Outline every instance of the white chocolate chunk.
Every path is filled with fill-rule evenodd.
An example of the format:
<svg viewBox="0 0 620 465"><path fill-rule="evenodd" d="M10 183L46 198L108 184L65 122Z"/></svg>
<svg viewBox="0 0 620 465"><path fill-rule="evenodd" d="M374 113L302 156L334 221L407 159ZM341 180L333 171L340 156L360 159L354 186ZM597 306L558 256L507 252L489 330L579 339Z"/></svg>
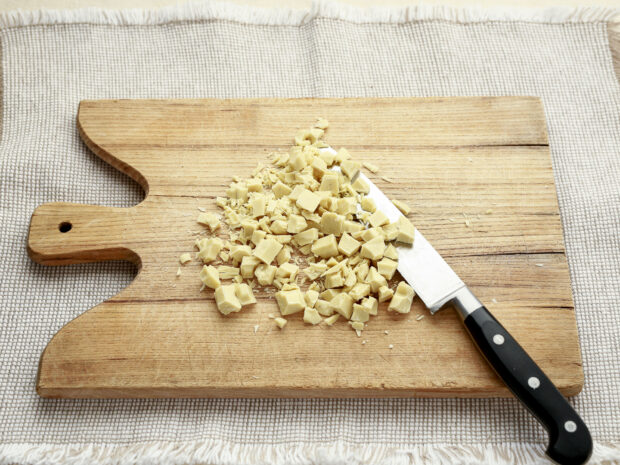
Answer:
<svg viewBox="0 0 620 465"><path fill-rule="evenodd" d="M415 228L409 220L403 216L399 217L397 224L398 226L398 234L396 238L397 241L408 244L413 244L414 240L415 232Z"/></svg>
<svg viewBox="0 0 620 465"><path fill-rule="evenodd" d="M292 263L285 263L277 268L276 273L276 277L281 278L288 278L293 281L297 275L299 270L298 266Z"/></svg>
<svg viewBox="0 0 620 465"><path fill-rule="evenodd" d="M336 239L334 235L329 235L317 240L313 245L312 243L311 250L313 254L323 258L335 257L338 253L338 249Z"/></svg>
<svg viewBox="0 0 620 465"><path fill-rule="evenodd" d="M215 267L211 266L204 265L199 275L202 282L207 286L213 289L217 289L221 284L218 271Z"/></svg>
<svg viewBox="0 0 620 465"><path fill-rule="evenodd" d="M189 253L182 253L179 258L179 262L183 265L191 261L191 254Z"/></svg>
<svg viewBox="0 0 620 465"><path fill-rule="evenodd" d="M308 226L306 220L303 216L297 215L291 215L288 221L287 232L295 234L306 230Z"/></svg>
<svg viewBox="0 0 620 465"><path fill-rule="evenodd" d="M217 268L219 275L222 279L233 279L238 276L239 276L240 272L239 268L223 265Z"/></svg>
<svg viewBox="0 0 620 465"><path fill-rule="evenodd" d="M271 223L270 228L271 232L275 234L284 234L287 232L288 224L286 221L282 220L276 220Z"/></svg>
<svg viewBox="0 0 620 465"><path fill-rule="evenodd" d="M254 271L254 275L255 275L260 285L265 286L273 284L275 276L277 269L275 266L269 265L260 262Z"/></svg>
<svg viewBox="0 0 620 465"><path fill-rule="evenodd" d="M315 290L310 290L310 289L305 292L304 297L305 300L308 307L310 307L314 308L319 296L319 292Z"/></svg>
<svg viewBox="0 0 620 465"><path fill-rule="evenodd" d="M384 213L379 210L377 210L370 216L369 220L369 224L370 223L372 227L379 227L389 223L389 219L388 218Z"/></svg>
<svg viewBox="0 0 620 465"><path fill-rule="evenodd" d="M230 252L230 256L235 263L240 263L244 257L252 255L252 251L249 245L238 245L236 244L231 247Z"/></svg>
<svg viewBox="0 0 620 465"><path fill-rule="evenodd" d="M384 257L397 261L398 259L398 253L396 249L393 244L389 244L386 248L385 252L384 253Z"/></svg>
<svg viewBox="0 0 620 465"><path fill-rule="evenodd" d="M318 191L326 191L330 192L334 194L338 194L339 190L339 179L337 174L333 173L326 173L322 178L320 186Z"/></svg>
<svg viewBox="0 0 620 465"><path fill-rule="evenodd" d="M252 199L250 204L252 212L252 216L255 218L264 216L265 214L266 203L266 199L264 195L260 194L256 194Z"/></svg>
<svg viewBox="0 0 620 465"><path fill-rule="evenodd" d="M243 278L249 279L254 276L254 271L261 261L257 257L251 256L243 256L240 267L240 273Z"/></svg>
<svg viewBox="0 0 620 465"><path fill-rule="evenodd" d="M409 313L412 302L415 295L413 288L404 282L400 282L393 297L392 298L388 307L388 310L393 311L400 313Z"/></svg>
<svg viewBox="0 0 620 465"><path fill-rule="evenodd" d="M279 199L285 196L288 196L292 191L292 189L286 185L279 181L273 186L272 190L275 195L276 199Z"/></svg>
<svg viewBox="0 0 620 465"><path fill-rule="evenodd" d="M394 293L395 292L386 285L383 286L379 287L378 292L379 302L385 302L389 300L393 297Z"/></svg>
<svg viewBox="0 0 620 465"><path fill-rule="evenodd" d="M299 247L311 244L318 239L318 230L315 228L309 228L304 231L299 233L294 236L294 241Z"/></svg>
<svg viewBox="0 0 620 465"><path fill-rule="evenodd" d="M215 214L211 213L200 213L197 218L197 222L206 226L208 226L211 231L214 231L220 227L220 223L219 219Z"/></svg>
<svg viewBox="0 0 620 465"><path fill-rule="evenodd" d="M362 245L360 255L364 258L368 258L374 261L380 260L383 256L385 245L384 241L382 237L376 237Z"/></svg>
<svg viewBox="0 0 620 465"><path fill-rule="evenodd" d="M275 324L282 330L287 323L287 320L283 318L279 317L275 317L274 320Z"/></svg>
<svg viewBox="0 0 620 465"><path fill-rule="evenodd" d="M388 280L392 279L394 275L397 268L398 264L397 262L385 257L377 263L377 268L378 272Z"/></svg>
<svg viewBox="0 0 620 465"><path fill-rule="evenodd" d="M343 232L352 233L359 232L363 230L364 229L363 225L354 221L346 220L343 227Z"/></svg>
<svg viewBox="0 0 620 465"><path fill-rule="evenodd" d="M235 291L235 284L220 286L215 290L215 294L216 304L218 309L222 314L226 315L233 312L237 312L241 310L241 304L236 296Z"/></svg>
<svg viewBox="0 0 620 465"><path fill-rule="evenodd" d="M368 212L373 213L376 211L376 205L373 199L367 196L363 197L360 203L362 209Z"/></svg>
<svg viewBox="0 0 620 465"><path fill-rule="evenodd" d="M370 315L377 315L378 313L378 302L376 298L371 296L362 300L361 305L366 308L367 308Z"/></svg>
<svg viewBox="0 0 620 465"><path fill-rule="evenodd" d="M334 314L334 311L332 306L330 302L326 300L318 299L315 303L314 307L319 313L320 314L324 316L330 316Z"/></svg>
<svg viewBox="0 0 620 465"><path fill-rule="evenodd" d="M332 288L338 288L343 286L344 284L344 280L343 276L339 273L335 273L333 274L329 274L329 275L325 277L325 281L324 283L325 287L329 289Z"/></svg>
<svg viewBox="0 0 620 465"><path fill-rule="evenodd" d="M371 172L373 173L377 173L379 171L379 167L369 162L362 162L363 166Z"/></svg>
<svg viewBox="0 0 620 465"><path fill-rule="evenodd" d="M333 310L349 320L352 314L353 306L353 299L346 293L340 293L333 298L330 302Z"/></svg>
<svg viewBox="0 0 620 465"><path fill-rule="evenodd" d="M322 319L317 310L310 307L305 307L304 311L303 320L306 323L310 324L315 325L321 322L323 320Z"/></svg>
<svg viewBox="0 0 620 465"><path fill-rule="evenodd" d="M296 204L298 207L311 212L314 212L318 206L321 199L319 196L308 190L304 188L304 190L299 196L296 201Z"/></svg>
<svg viewBox="0 0 620 465"><path fill-rule="evenodd" d="M370 267L366 280L370 284L372 292L374 293L378 292L379 288L383 286L387 286L387 282L385 278L379 273L375 267Z"/></svg>
<svg viewBox="0 0 620 465"><path fill-rule="evenodd" d="M364 283L356 283L348 293L354 301L358 301L370 294L371 288L370 284Z"/></svg>
<svg viewBox="0 0 620 465"><path fill-rule="evenodd" d="M255 230L252 234L251 238L251 242L257 245L264 240L266 236L266 232L261 230Z"/></svg>
<svg viewBox="0 0 620 465"><path fill-rule="evenodd" d="M322 215L320 224L321 230L324 234L333 234L337 236L341 236L344 227L345 217L336 213L331 212L327 212Z"/></svg>
<svg viewBox="0 0 620 465"><path fill-rule="evenodd" d="M288 198L296 202L300 195L306 190L307 190L303 185L299 184L300 185L296 185L288 196Z"/></svg>
<svg viewBox="0 0 620 465"><path fill-rule="evenodd" d="M355 189L355 191L359 193L368 194L370 190L369 185L360 177L358 177L352 184L351 186Z"/></svg>
<svg viewBox="0 0 620 465"><path fill-rule="evenodd" d="M280 313L284 316L288 315L293 314L302 310L305 308L305 301L303 295L299 289L293 289L291 290L284 290L280 291L275 294L276 300L280 309Z"/></svg>
<svg viewBox="0 0 620 465"><path fill-rule="evenodd" d="M350 179L352 179L358 174L362 163L347 159L340 162L340 166L343 173ZM340 151L345 150L344 148Z"/></svg>
<svg viewBox="0 0 620 465"><path fill-rule="evenodd" d="M217 238L206 238L197 241L196 244L199 250L197 254L197 258L201 259L205 263L209 263L215 260L220 252L223 246L221 239Z"/></svg>
<svg viewBox="0 0 620 465"><path fill-rule="evenodd" d="M369 319L369 309L363 306L358 304L354 304L352 313L351 317L351 321L363 322L367 322Z"/></svg>
<svg viewBox="0 0 620 465"><path fill-rule="evenodd" d="M242 306L244 306L256 303L256 299L251 288L250 288L248 284L244 283L234 283L235 289L235 294Z"/></svg>
<svg viewBox="0 0 620 465"><path fill-rule="evenodd" d="M280 265L281 265L290 261L291 255L290 249L288 246L284 246L281 250L276 257L276 262Z"/></svg>
<svg viewBox="0 0 620 465"><path fill-rule="evenodd" d="M265 263L270 264L281 250L283 245L277 241L271 238L266 238L260 242L253 251L253 255L255 256Z"/></svg>
<svg viewBox="0 0 620 465"><path fill-rule="evenodd" d="M340 315L338 314L334 314L324 319L325 323L329 326L332 326L338 319Z"/></svg>
<svg viewBox="0 0 620 465"><path fill-rule="evenodd" d="M349 235L350 234L344 233L341 238L338 245L338 251L346 256L350 256L357 252L361 246L361 243Z"/></svg>
<svg viewBox="0 0 620 465"><path fill-rule="evenodd" d="M407 215L411 212L411 208L405 203L396 199L392 199L392 203L400 210L403 215Z"/></svg>

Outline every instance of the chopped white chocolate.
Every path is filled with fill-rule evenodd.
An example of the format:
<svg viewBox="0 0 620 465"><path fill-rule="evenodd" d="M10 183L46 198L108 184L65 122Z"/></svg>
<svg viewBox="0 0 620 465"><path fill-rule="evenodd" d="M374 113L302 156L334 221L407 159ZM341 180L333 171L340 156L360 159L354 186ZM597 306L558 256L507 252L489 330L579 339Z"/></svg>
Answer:
<svg viewBox="0 0 620 465"><path fill-rule="evenodd" d="M276 277L281 278L289 278L290 280L294 280L299 270L298 266L292 263L285 263L277 268L276 273Z"/></svg>
<svg viewBox="0 0 620 465"><path fill-rule="evenodd" d="M386 285L379 287L378 292L378 296L379 302L385 302L389 300L393 297L394 293L395 292Z"/></svg>
<svg viewBox="0 0 620 465"><path fill-rule="evenodd" d="M281 265L288 262L291 258L291 252L290 247L286 246L284 246L281 251L277 254L276 259L278 265Z"/></svg>
<svg viewBox="0 0 620 465"><path fill-rule="evenodd" d="M303 231L307 229L308 225L306 220L303 216L299 215L291 215L288 221L287 232L295 234Z"/></svg>
<svg viewBox="0 0 620 465"><path fill-rule="evenodd" d="M338 319L340 315L338 314L334 314L330 316L329 316L324 320L325 322L328 326L332 326Z"/></svg>
<svg viewBox="0 0 620 465"><path fill-rule="evenodd" d="M349 179L353 179L359 172L361 165L361 163L349 159L341 161L340 166L342 171ZM341 149L341 151L343 150L345 149Z"/></svg>
<svg viewBox="0 0 620 465"><path fill-rule="evenodd" d="M335 236L332 234L317 240L313 245L312 243L311 249L312 253L322 258L326 258L333 257L338 255L338 249L336 240Z"/></svg>
<svg viewBox="0 0 620 465"><path fill-rule="evenodd" d="M266 201L266 197L262 194L255 194L252 199L250 205L253 218L261 217L265 215Z"/></svg>
<svg viewBox="0 0 620 465"><path fill-rule="evenodd" d="M373 199L369 197L364 196L361 201L360 204L363 210L368 211L366 212L374 213L376 210L376 205Z"/></svg>
<svg viewBox="0 0 620 465"><path fill-rule="evenodd" d="M314 228L310 228L295 235L293 238L296 244L301 247L307 245L311 244L317 240L319 234L318 229Z"/></svg>
<svg viewBox="0 0 620 465"><path fill-rule="evenodd" d="M200 251L197 254L197 258L201 259L205 263L210 263L216 259L223 246L221 239L217 238L207 238L196 241L196 245Z"/></svg>
<svg viewBox="0 0 620 465"><path fill-rule="evenodd" d="M306 189L304 189L297 199L296 204L298 207L311 212L314 212L318 206L320 201L320 197L312 192Z"/></svg>
<svg viewBox="0 0 620 465"><path fill-rule="evenodd" d="M351 185L355 191L359 193L368 194L370 190L369 185L360 177L358 177Z"/></svg>
<svg viewBox="0 0 620 465"><path fill-rule="evenodd" d="M379 171L379 167L369 162L363 162L362 165L367 169L373 173L377 173Z"/></svg>
<svg viewBox="0 0 620 465"><path fill-rule="evenodd" d="M180 255L179 262L183 265L184 265L192 260L191 255L190 253L184 253Z"/></svg>
<svg viewBox="0 0 620 465"><path fill-rule="evenodd" d="M275 195L276 199L279 199L285 196L288 196L292 191L292 189L286 185L279 181L272 187L272 190Z"/></svg>
<svg viewBox="0 0 620 465"><path fill-rule="evenodd" d="M287 320L283 318L279 317L275 317L274 321L279 328L282 330L287 323Z"/></svg>
<svg viewBox="0 0 620 465"><path fill-rule="evenodd" d="M219 219L215 214L211 213L199 213L197 220L198 223L208 226L211 231L214 231L220 227L220 223Z"/></svg>
<svg viewBox="0 0 620 465"><path fill-rule="evenodd" d="M384 257L386 257L392 260L398 260L398 253L396 249L393 244L389 244L386 248L384 253Z"/></svg>
<svg viewBox="0 0 620 465"><path fill-rule="evenodd" d="M412 223L408 219L401 215L398 220L398 234L396 238L397 241L408 244L413 244L414 240L415 233L415 229Z"/></svg>
<svg viewBox="0 0 620 465"><path fill-rule="evenodd" d="M408 313L412 304L413 299L415 295L413 288L404 282L400 282L397 287L388 307L388 310L395 311L399 313Z"/></svg>
<svg viewBox="0 0 620 465"><path fill-rule="evenodd" d="M238 245L236 244L231 247L230 252L230 256L235 263L240 263L244 257L252 255L252 249L247 245Z"/></svg>
<svg viewBox="0 0 620 465"><path fill-rule="evenodd" d="M348 293L354 301L358 301L370 294L371 288L370 284L365 283L361 283L357 282L351 289Z"/></svg>
<svg viewBox="0 0 620 465"><path fill-rule="evenodd" d="M361 303L362 306L368 309L369 314L374 316L378 314L378 303L377 299L371 296L370 297L364 298Z"/></svg>
<svg viewBox="0 0 620 465"><path fill-rule="evenodd" d="M262 230L255 230L252 234L251 238L251 242L257 245L264 240L266 236L266 232Z"/></svg>
<svg viewBox="0 0 620 465"><path fill-rule="evenodd" d="M180 277L182 273L180 265L177 270L176 275L178 277Z"/></svg>
<svg viewBox="0 0 620 465"><path fill-rule="evenodd" d="M249 279L254 276L254 271L257 266L261 261L257 257L251 256L243 256L240 267L240 273L243 278Z"/></svg>
<svg viewBox="0 0 620 465"><path fill-rule="evenodd" d="M260 285L264 286L273 284L277 268L274 266L262 263L255 267L254 273Z"/></svg>
<svg viewBox="0 0 620 465"><path fill-rule="evenodd" d="M304 298L306 302L307 306L314 308L319 296L319 292L318 292L314 290L307 290L304 295Z"/></svg>
<svg viewBox="0 0 620 465"><path fill-rule="evenodd" d="M337 174L333 173L326 173L322 178L319 190L322 191L326 191L330 192L334 194L338 194L339 190L339 178Z"/></svg>
<svg viewBox="0 0 620 465"><path fill-rule="evenodd" d="M204 265L200 273L200 278L203 283L207 286L213 289L217 289L221 284L220 282L218 270L214 267L210 265Z"/></svg>
<svg viewBox="0 0 620 465"><path fill-rule="evenodd" d="M367 258L376 261L382 259L385 248L385 244L383 238L378 236L370 240L362 245L360 254L363 258Z"/></svg>
<svg viewBox="0 0 620 465"><path fill-rule="evenodd" d="M366 322L369 320L369 309L363 306L358 304L354 304L353 306L353 310L351 316L351 321Z"/></svg>
<svg viewBox="0 0 620 465"><path fill-rule="evenodd" d="M241 310L241 304L236 296L235 289L235 284L227 285L220 286L215 290L215 294L216 304L218 309L222 314L226 315L232 312L237 312Z"/></svg>
<svg viewBox="0 0 620 465"><path fill-rule="evenodd" d="M265 263L270 264L275 258L280 251L282 249L283 245L277 241L271 238L266 238L260 242L253 251L253 255L255 256Z"/></svg>
<svg viewBox="0 0 620 465"><path fill-rule="evenodd" d="M240 275L240 270L239 268L223 265L217 268L220 278L225 279L234 279L235 277Z"/></svg>
<svg viewBox="0 0 620 465"><path fill-rule="evenodd" d="M346 256L350 256L357 252L361 246L361 243L346 233L344 233L341 238L338 244L338 251Z"/></svg>
<svg viewBox="0 0 620 465"><path fill-rule="evenodd" d="M377 268L378 272L388 280L392 279L394 275L397 268L398 264L397 262L385 257L377 263Z"/></svg>
<svg viewBox="0 0 620 465"><path fill-rule="evenodd" d="M327 212L322 215L320 224L321 230L324 234L333 234L339 237L342 233L345 220L345 217L336 213L331 212Z"/></svg>
<svg viewBox="0 0 620 465"><path fill-rule="evenodd" d="M324 283L325 287L329 289L332 288L338 288L343 286L344 284L344 277L339 273L334 273L326 276L325 279Z"/></svg>
<svg viewBox="0 0 620 465"><path fill-rule="evenodd" d="M305 305L305 301L303 295L299 289L293 289L291 290L283 290L276 293L275 295L278 305L280 309L280 313L284 316L292 314L300 311L304 309Z"/></svg>
<svg viewBox="0 0 620 465"><path fill-rule="evenodd" d="M234 283L235 289L235 294L242 306L244 306L256 303L256 299L249 285L245 283Z"/></svg>
<svg viewBox="0 0 620 465"><path fill-rule="evenodd" d="M334 310L330 302L326 300L320 299L318 299L315 303L314 307L321 315L326 316L330 316L334 314Z"/></svg>
<svg viewBox="0 0 620 465"><path fill-rule="evenodd" d="M379 227L389 223L389 219L388 218L384 213L379 210L377 210L370 216L369 220L369 224L370 223L372 227Z"/></svg>
<svg viewBox="0 0 620 465"><path fill-rule="evenodd" d="M333 310L348 319L350 319L353 307L353 299L346 293L340 293L334 297L330 301Z"/></svg>
<svg viewBox="0 0 620 465"><path fill-rule="evenodd" d="M275 234L284 234L289 231L287 231L288 225L287 221L281 220L276 220L271 223L270 228L271 232Z"/></svg>
<svg viewBox="0 0 620 465"><path fill-rule="evenodd" d="M407 215L411 212L411 208L405 203L396 199L392 199L392 203L400 210L403 215Z"/></svg>
<svg viewBox="0 0 620 465"><path fill-rule="evenodd" d="M370 284L372 292L375 293L383 286L387 286L387 282L385 278L379 273L375 267L370 267L366 280L366 282Z"/></svg>
<svg viewBox="0 0 620 465"><path fill-rule="evenodd" d="M322 319L317 310L313 308L309 307L305 307L304 311L303 320L305 322L309 324L315 325L321 322L323 320Z"/></svg>
<svg viewBox="0 0 620 465"><path fill-rule="evenodd" d="M352 233L362 231L365 227L361 224L353 221L347 220L344 224L343 228L343 232Z"/></svg>

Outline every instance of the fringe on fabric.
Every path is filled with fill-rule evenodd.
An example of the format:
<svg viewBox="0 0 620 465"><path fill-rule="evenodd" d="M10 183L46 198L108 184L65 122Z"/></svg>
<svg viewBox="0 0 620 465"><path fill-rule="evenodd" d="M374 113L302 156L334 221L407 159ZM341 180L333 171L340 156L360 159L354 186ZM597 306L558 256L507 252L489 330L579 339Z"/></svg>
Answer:
<svg viewBox="0 0 620 465"><path fill-rule="evenodd" d="M81 23L113 25L152 25L185 21L224 20L247 24L276 26L281 25L295 26L320 18L330 18L356 23L400 23L435 20L468 23L496 21L511 21L545 23L588 23L609 21L620 13L620 9L600 7L554 7L541 9L521 8L459 8L450 6L421 4L402 7L389 7L361 8L341 3L324 0L315 0L310 9L264 8L251 7L229 3L210 1L190 3L158 9L135 9L113 10L97 8L89 8L69 10L43 10L29 11L17 10L0 14L0 28L40 25Z"/></svg>
<svg viewBox="0 0 620 465"><path fill-rule="evenodd" d="M24 465L90 465L94 463L101 465L196 465L201 464L218 465L255 464L290 465L360 465L364 464L381 465L477 465L484 463L499 465L546 465L550 463L545 457L542 446L515 444L491 445L452 445L438 444L419 446L407 449L400 449L378 444L361 444L357 445L340 442L325 443L240 445L222 441L207 440L203 441L171 443L165 441L131 445L77 445L23 444L0 446L0 465L10 465L16 463ZM620 444L606 444L596 443L590 465L612 465L620 463Z"/></svg>

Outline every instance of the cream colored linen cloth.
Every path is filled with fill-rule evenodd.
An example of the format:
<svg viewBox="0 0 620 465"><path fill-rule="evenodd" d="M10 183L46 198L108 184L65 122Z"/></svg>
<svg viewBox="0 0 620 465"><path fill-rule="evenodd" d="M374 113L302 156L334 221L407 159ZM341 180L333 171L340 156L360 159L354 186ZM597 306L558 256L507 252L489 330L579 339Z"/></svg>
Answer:
<svg viewBox="0 0 620 465"><path fill-rule="evenodd" d="M153 11L114 11L90 10L4 14L1 19L2 132L0 146L0 463L141 464L211 463L216 464L387 464L542 463L546 434L514 399L226 400L55 400L39 398L34 390L38 359L48 340L66 323L130 283L136 270L125 262L44 268L28 259L25 246L30 215L37 205L52 200L128 207L141 201L142 193L137 185L93 155L80 140L75 123L79 100L124 98L464 96L539 95L544 103L584 361L585 390L572 401L589 426L597 445L592 464L620 458L620 89L612 66L606 22L614 12L600 9L524 11L459 9L435 7L364 10L321 2L308 11L262 10L208 3Z"/></svg>

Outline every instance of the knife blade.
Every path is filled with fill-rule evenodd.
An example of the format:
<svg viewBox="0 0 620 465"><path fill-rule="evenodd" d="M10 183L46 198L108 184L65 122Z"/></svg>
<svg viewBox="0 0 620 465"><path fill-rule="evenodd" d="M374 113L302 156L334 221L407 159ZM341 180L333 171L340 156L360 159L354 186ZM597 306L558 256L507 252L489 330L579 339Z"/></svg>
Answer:
<svg viewBox="0 0 620 465"><path fill-rule="evenodd" d="M591 455L593 446L588 428L573 408L550 380L505 328L495 319L491 313L474 295L440 255L416 228L413 245L397 244L398 260L398 270L402 276L412 287L433 315L448 303L456 309L472 339L483 356L510 390L546 429L549 435L549 444L545 453L555 462L564 465L580 465L586 463ZM394 223L402 214L382 191L366 176L361 171L356 176L366 182L370 189L368 195L379 209Z"/></svg>

